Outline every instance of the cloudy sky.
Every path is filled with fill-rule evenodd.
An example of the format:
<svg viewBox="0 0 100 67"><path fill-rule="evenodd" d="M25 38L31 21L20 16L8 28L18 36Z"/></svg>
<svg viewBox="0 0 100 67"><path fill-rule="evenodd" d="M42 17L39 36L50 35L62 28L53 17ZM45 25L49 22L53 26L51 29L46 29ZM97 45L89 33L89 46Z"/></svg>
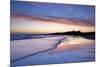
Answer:
<svg viewBox="0 0 100 67"><path fill-rule="evenodd" d="M32 34L48 33L63 32L75 30L76 31L89 32L95 31L95 8L94 6L84 5L78 5L66 4L62 4L46 3L32 2L16 1L12 1L11 4L11 32L22 33L34 33Z"/></svg>

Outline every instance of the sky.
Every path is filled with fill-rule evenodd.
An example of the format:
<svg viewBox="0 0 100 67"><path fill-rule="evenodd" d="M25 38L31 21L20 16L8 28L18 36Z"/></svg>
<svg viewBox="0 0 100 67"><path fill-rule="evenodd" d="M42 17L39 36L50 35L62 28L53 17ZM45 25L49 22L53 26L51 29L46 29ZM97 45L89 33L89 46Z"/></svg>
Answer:
<svg viewBox="0 0 100 67"><path fill-rule="evenodd" d="M78 5L68 4L64 4L48 3L36 2L32 2L16 1L12 1L11 4L11 32L26 33L33 33L37 34L44 33L48 33L63 32L75 30L76 31L88 32L95 31L94 26L95 28L95 8L94 6L84 5Z"/></svg>

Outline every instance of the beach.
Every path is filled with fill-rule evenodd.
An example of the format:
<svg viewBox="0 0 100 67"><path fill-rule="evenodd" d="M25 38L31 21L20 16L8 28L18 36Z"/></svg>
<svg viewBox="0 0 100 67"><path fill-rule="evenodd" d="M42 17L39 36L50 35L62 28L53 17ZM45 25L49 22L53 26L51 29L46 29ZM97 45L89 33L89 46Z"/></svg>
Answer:
<svg viewBox="0 0 100 67"><path fill-rule="evenodd" d="M77 62L95 61L95 40L90 39L86 39L82 37L78 36L77 37L71 36L61 35L63 36L48 36L41 38L26 39L16 40L11 41L11 60L12 64L10 65L15 66L20 66L29 65L50 64L64 63Z"/></svg>

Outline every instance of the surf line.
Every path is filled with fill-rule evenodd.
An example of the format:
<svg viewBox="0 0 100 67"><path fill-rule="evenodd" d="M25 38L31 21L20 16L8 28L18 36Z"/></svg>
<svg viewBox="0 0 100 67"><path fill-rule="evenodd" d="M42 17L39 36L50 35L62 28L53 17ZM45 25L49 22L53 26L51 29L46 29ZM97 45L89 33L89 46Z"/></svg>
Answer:
<svg viewBox="0 0 100 67"><path fill-rule="evenodd" d="M16 62L25 58L39 54L53 49L57 48L59 44L63 42L65 38L66 40L66 37L64 37L62 38L62 39L58 41L59 42L55 44L55 47L42 51L34 53L35 54L31 54L20 58L10 61L12 63Z"/></svg>

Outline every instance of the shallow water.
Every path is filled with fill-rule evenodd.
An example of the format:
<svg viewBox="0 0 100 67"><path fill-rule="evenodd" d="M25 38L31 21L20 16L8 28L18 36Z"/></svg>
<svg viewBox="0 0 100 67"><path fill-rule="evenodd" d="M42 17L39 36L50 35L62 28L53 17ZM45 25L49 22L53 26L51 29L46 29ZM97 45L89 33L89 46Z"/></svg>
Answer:
<svg viewBox="0 0 100 67"><path fill-rule="evenodd" d="M11 60L15 59L16 55L14 54L17 54L17 58L22 58L13 62L11 62L11 65L16 66L34 65L41 64L52 64L63 63L78 62L84 62L95 61L95 40L91 39L86 39L82 37L78 36L77 37L71 36L51 36L47 37L46 35L46 39L44 36L44 38L32 39L27 39L27 40L31 41L30 44L31 45L33 45L33 47L28 47L28 43L29 42L26 42L26 38L24 41L24 38L22 42L21 40L17 40L11 41L12 44L11 43L11 49L14 49L10 51L12 52L11 53L12 57ZM18 48L15 50L15 48L17 47L14 47L21 44L18 42L21 41L21 42L23 45L27 45L26 47L28 48L31 49L29 51L25 49L22 49L20 48L20 51L24 50L26 50L26 52L24 51L23 54L21 54L16 50L19 50L19 48ZM34 51L38 53L34 54ZM35 47L34 47L35 45L39 45ZM13 46L12 48L12 45L15 45L16 46ZM12 42L16 41L15 42L15 43ZM40 43L39 43L37 42L42 42ZM34 48L32 49L29 48ZM41 43L43 42L45 43ZM13 51L17 51L15 52ZM25 58L24 56L25 54ZM46 48L43 48L44 47Z"/></svg>

